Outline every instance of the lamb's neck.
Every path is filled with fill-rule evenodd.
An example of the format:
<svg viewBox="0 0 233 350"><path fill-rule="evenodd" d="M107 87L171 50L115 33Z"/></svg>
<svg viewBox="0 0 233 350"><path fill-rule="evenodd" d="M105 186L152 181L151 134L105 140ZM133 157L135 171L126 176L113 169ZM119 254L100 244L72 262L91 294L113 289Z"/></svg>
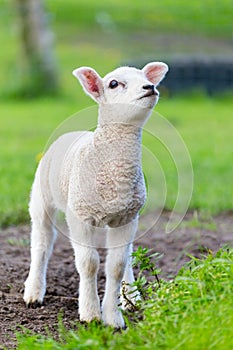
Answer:
<svg viewBox="0 0 233 350"><path fill-rule="evenodd" d="M132 161L141 161L141 148L142 128L138 127L138 126L121 123L111 123L109 124L103 124L98 126L94 133L94 140L95 146L100 147L105 147L107 152L120 155L125 158L132 159Z"/></svg>
<svg viewBox="0 0 233 350"><path fill-rule="evenodd" d="M110 104L106 103L99 104L98 117L98 125L101 126L103 125L118 122L116 123L128 124L133 125L137 127L142 128L151 114L152 110L151 108L142 107L132 103L127 104L125 103L115 103Z"/></svg>

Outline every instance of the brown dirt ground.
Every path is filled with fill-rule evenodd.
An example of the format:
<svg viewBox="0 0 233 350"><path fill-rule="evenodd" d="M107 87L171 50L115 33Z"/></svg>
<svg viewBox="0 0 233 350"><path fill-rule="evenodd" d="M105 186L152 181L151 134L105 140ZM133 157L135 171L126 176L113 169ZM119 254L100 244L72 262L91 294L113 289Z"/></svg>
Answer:
<svg viewBox="0 0 233 350"><path fill-rule="evenodd" d="M33 309L26 309L22 298L23 284L27 276L30 262L29 245L30 226L21 226L17 227L10 227L0 231L0 243L1 249L0 262L1 266L0 273L0 349L16 347L15 331L21 331L23 326L37 333L44 334L48 332L56 337L59 313L63 315L63 323L69 329L78 319L77 309L78 297L78 276L74 264L73 252L69 242L63 235L59 234L49 266L47 281L47 291L44 304L41 308ZM209 249L215 252L224 244L233 245L233 213L219 216L210 221L201 221L197 226L193 220L193 214L189 213L178 228L170 234L166 234L164 229L168 219L169 213L164 212L156 225L150 229L148 233L135 242L135 248L140 245L148 247L165 255L159 262L163 277L168 278L175 275L182 265L188 260L187 253L199 257ZM103 266L104 260L104 251L100 249L102 255L98 283L100 297L103 297L105 279ZM153 221L153 215L143 216L141 227Z"/></svg>

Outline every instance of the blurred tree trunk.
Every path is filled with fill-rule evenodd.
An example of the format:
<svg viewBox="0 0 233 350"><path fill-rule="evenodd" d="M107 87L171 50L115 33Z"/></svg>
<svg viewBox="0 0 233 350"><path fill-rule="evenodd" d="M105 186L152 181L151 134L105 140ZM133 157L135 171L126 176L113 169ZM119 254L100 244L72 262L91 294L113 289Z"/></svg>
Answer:
<svg viewBox="0 0 233 350"><path fill-rule="evenodd" d="M48 93L52 93L56 91L58 87L58 83L55 58L53 52L53 33L49 30L48 23L48 16L45 12L43 0L16 0L20 21L20 32L23 50L26 57L27 72L29 76L29 94L38 95Z"/></svg>

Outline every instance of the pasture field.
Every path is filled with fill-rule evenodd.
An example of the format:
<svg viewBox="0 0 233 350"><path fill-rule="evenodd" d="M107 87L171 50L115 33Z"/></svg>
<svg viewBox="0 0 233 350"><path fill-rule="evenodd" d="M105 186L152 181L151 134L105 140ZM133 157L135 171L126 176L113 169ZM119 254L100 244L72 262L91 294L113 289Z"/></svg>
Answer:
<svg viewBox="0 0 233 350"><path fill-rule="evenodd" d="M0 99L0 227L8 227L10 237L11 225L29 224L28 205L30 189L39 157L53 131L67 118L93 104L72 76L71 71L78 66L93 66L102 76L122 63L139 58L152 60L165 60L175 53L232 55L232 0L198 0L190 2L182 0L171 0L142 2L138 0L103 1L49 0L45 1L49 14L48 18L55 34L55 47L60 85L58 95L36 97L22 92L24 77L24 57L19 44L17 13L14 3L2 0L0 4L0 40L1 44ZM17 349L117 349L121 347L125 349L221 350L231 350L233 346L232 286L233 270L233 249L224 248L215 254L211 251L200 259L191 256L188 266L182 268L176 277L171 280L161 280L161 287L154 292L148 291L148 299L142 305L142 312L137 323L129 321L127 331L115 332L110 328L94 323L87 326L78 324L73 330L65 330L62 317L56 339L49 333L45 336L22 330L17 335L18 342ZM233 164L233 153L232 140L233 130L232 115L233 105L232 92L210 97L200 90L172 97L167 94L162 94L156 111L174 126L184 141L191 157L194 176L193 193L188 209L197 214L185 224L201 235L202 229L217 236L231 233L232 214L226 214L228 224L224 231L224 216L220 216L222 226L215 228L215 215L232 212L233 206L233 188L232 184ZM165 209L171 210L175 204L178 188L178 178L176 163L165 147L155 138L150 142L150 135L145 132L144 141L158 161L165 177L167 192L165 202ZM24 249L24 253L29 252L28 239L29 229L26 225L26 233L22 240L19 232L9 241L12 257ZM154 211L156 204L156 189L159 185L156 170L147 159L144 163L144 172L150 171L151 185L150 190L155 200L147 209L149 213ZM3 297L6 290L13 290L12 282L4 281L0 296L2 317L10 310ZM152 116L146 129L156 135L157 125ZM20 266L20 273L24 277L29 266ZM22 300L19 288L16 292L16 300ZM77 127L82 128L82 119ZM12 268L9 264L9 276ZM24 308L20 311L25 314Z"/></svg>

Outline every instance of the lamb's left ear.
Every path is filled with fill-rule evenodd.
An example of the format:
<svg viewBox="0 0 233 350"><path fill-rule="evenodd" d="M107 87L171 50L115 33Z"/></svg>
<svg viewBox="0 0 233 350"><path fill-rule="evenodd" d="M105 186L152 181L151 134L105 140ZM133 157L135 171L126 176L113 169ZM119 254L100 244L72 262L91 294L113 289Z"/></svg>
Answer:
<svg viewBox="0 0 233 350"><path fill-rule="evenodd" d="M82 68L75 69L72 73L80 82L85 92L89 95L97 102L99 102L100 97L102 96L103 90L103 85L101 77L98 74L95 70L89 67L80 67Z"/></svg>
<svg viewBox="0 0 233 350"><path fill-rule="evenodd" d="M168 65L162 62L150 62L152 63L148 63L142 70L146 76L148 80L154 84L155 86L159 84L159 83L164 77L168 70Z"/></svg>

